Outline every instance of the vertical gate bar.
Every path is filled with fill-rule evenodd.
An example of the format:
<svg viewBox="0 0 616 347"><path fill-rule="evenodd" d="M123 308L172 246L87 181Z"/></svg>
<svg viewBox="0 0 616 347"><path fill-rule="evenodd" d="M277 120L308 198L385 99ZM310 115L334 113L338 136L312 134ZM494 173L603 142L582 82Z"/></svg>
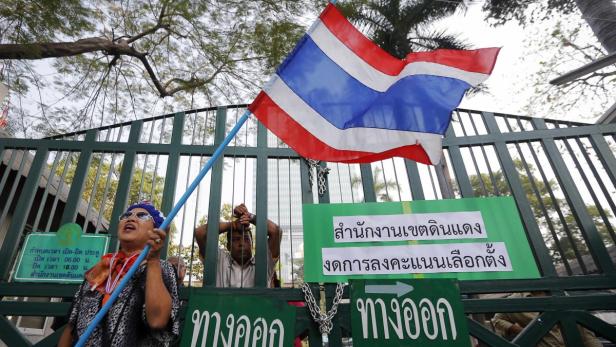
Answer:
<svg viewBox="0 0 616 347"><path fill-rule="evenodd" d="M96 196L98 185L100 179L100 175L103 164L104 157L104 153L102 151L99 155L99 161L93 184L92 189L89 200L84 219L85 221L84 227L84 231L87 230L88 220L89 214ZM98 228L98 224L94 224L94 232Z"/></svg>
<svg viewBox="0 0 616 347"><path fill-rule="evenodd" d="M539 263L543 276L557 276L555 268L536 221L528 199L525 193L513 161L508 150L506 143L503 141L498 141L494 143L497 156L500 159L502 171L508 182L522 219L535 257ZM500 130L492 113L484 113L484 118L486 121L486 125L489 133L496 134L500 134Z"/></svg>
<svg viewBox="0 0 616 347"><path fill-rule="evenodd" d="M38 228L42 214L45 209L46 200L49 193L49 187L52 183L52 181L55 176L56 169L59 162L61 152L56 150L56 154L49 174L47 178L47 183L44 190L39 209L38 209L32 229L33 232L36 232Z"/></svg>
<svg viewBox="0 0 616 347"><path fill-rule="evenodd" d="M75 221L78 211L79 205L86 182L88 170L90 166L94 145L97 134L97 129L91 129L86 132L86 136L75 171L68 196L66 200L60 224L70 223ZM84 232L86 231L88 222L85 220L83 228Z"/></svg>
<svg viewBox="0 0 616 347"><path fill-rule="evenodd" d="M591 134L589 139L595 150L600 161L603 165L608 176L612 182L616 182L616 160L613 153L603 135L604 134ZM613 135L614 141L616 141L616 135Z"/></svg>
<svg viewBox="0 0 616 347"><path fill-rule="evenodd" d="M329 181L329 177L330 176L326 175L322 178L324 178L324 184L326 188L324 194L320 195L319 196L319 203L330 203ZM319 166L324 169L328 169L328 163L321 161L320 163L319 161ZM315 179L317 183L317 190L318 188L318 174L317 176L316 174ZM363 181L363 176L362 179Z"/></svg>
<svg viewBox="0 0 616 347"><path fill-rule="evenodd" d="M425 200L424 192L422 187L417 165L417 162L406 159L404 159L405 167L406 167L407 175L409 182L409 186L411 190L412 200Z"/></svg>
<svg viewBox="0 0 616 347"><path fill-rule="evenodd" d="M450 155L451 162L453 166L454 173L459 186L462 197L474 197L473 189L467 172L465 166L464 161L462 157L460 147L456 145L451 145L447 147ZM444 142L446 142L446 139L455 137L453 127L450 126L447 131L447 133Z"/></svg>
<svg viewBox="0 0 616 347"><path fill-rule="evenodd" d="M328 336L329 346L334 347L342 347L342 336L341 315L340 310L332 319L332 330ZM337 284L333 283L326 283L325 286L326 308L327 311L331 310L336 292Z"/></svg>
<svg viewBox="0 0 616 347"><path fill-rule="evenodd" d="M537 199L539 206L548 225L548 228L553 238L557 248L560 254L568 275L572 275L572 272L559 238L554 227L552 220L548 212L538 187L530 169L522 153L520 145L516 143L516 147L519 153L529 181L532 190ZM577 257L577 259L583 271L586 275L586 267L575 246L573 240L569 234L569 239L572 246ZM526 143L534 159L536 155L530 143ZM568 231L568 227L565 220L560 221ZM544 180L544 184L548 187L550 182ZM535 161L535 165L541 169L538 161Z"/></svg>
<svg viewBox="0 0 616 347"><path fill-rule="evenodd" d="M18 169L15 176L15 180L13 182L8 196L7 201L0 215L0 221L4 221L7 216L10 208L15 197L15 193L16 193L19 186L19 182L21 181L26 161L26 157L28 153L28 150L21 150L22 156ZM25 215L26 219L28 215Z"/></svg>
<svg viewBox="0 0 616 347"><path fill-rule="evenodd" d="M302 200L302 204L310 204L314 203L313 198L312 192L312 188L309 183L309 177L311 169L306 159L299 159L300 171L301 192Z"/></svg>
<svg viewBox="0 0 616 347"><path fill-rule="evenodd" d="M401 190L397 173L396 164L394 158L389 159L391 160L393 166L394 176L396 183L397 190L398 192L398 196L399 200L397 201L402 201L401 192Z"/></svg>
<svg viewBox="0 0 616 347"><path fill-rule="evenodd" d="M469 146L468 148L477 176L477 178L484 195L486 196L488 195L487 190L477 163L477 162L473 149L473 147ZM460 123L463 134L465 137L468 135L465 129L462 119L460 115L460 112L458 112L459 120L460 118ZM472 123L472 121L472 117L469 113L468 116L471 120ZM473 124L473 128L474 127L474 123L471 124ZM442 190L441 188L441 192L442 194ZM437 177L438 179L438 174ZM439 181L440 183L440 178Z"/></svg>
<svg viewBox="0 0 616 347"><path fill-rule="evenodd" d="M561 207L554 193L549 180L542 166L538 165L538 169L542 179L545 182L547 191L553 204L559 218L559 220L569 240L574 240L574 239ZM581 257L578 247L575 242L570 242L575 255L579 263L583 273L587 273L587 271L584 262L579 262L579 260ZM533 156L533 160L537 163L540 162L534 149L531 149L531 155Z"/></svg>
<svg viewBox="0 0 616 347"><path fill-rule="evenodd" d="M560 317L561 315L560 324L562 336L566 346L571 347L585 346L575 320L573 312L561 312Z"/></svg>
<svg viewBox="0 0 616 347"><path fill-rule="evenodd" d="M582 179L586 185L597 210L603 220L608 231L613 240L616 240L616 236L614 235L614 231L608 217L603 209L595 191L587 176L583 170L581 163L575 155L571 146L566 139L564 140L565 144L571 155L578 170L581 174ZM616 209L614 208L609 195L589 155L585 150L581 140L577 137L575 137L576 143L580 151L584 157L588 166L593 174L602 192L604 193L612 211L616 212Z"/></svg>
<svg viewBox="0 0 616 347"><path fill-rule="evenodd" d="M598 268L599 268L606 274L612 274L616 273L614 266L596 227L593 222L582 198L555 143L554 139L550 138L544 138L541 140L543 145L557 177L561 185L564 194L572 209L573 214L580 228ZM532 119L537 129L546 129L545 122L543 119Z"/></svg>
<svg viewBox="0 0 616 347"><path fill-rule="evenodd" d="M592 161L589 154L584 150L584 146L581 140L576 137L576 142L582 153L598 185L602 193L607 201L612 213L616 213L616 207L612 198L597 169ZM616 235L607 215L603 209L591 185L589 188L596 206L612 238L613 242L616 242Z"/></svg>
<svg viewBox="0 0 616 347"><path fill-rule="evenodd" d="M372 173L371 164L360 164L360 171L363 189L364 202L376 202L376 196L374 188L374 179Z"/></svg>
<svg viewBox="0 0 616 347"><path fill-rule="evenodd" d="M582 273L587 274L587 269L582 257L575 242L573 242L574 238L568 224L561 211L558 201L552 193L551 196L553 203L558 210L557 213L559 215L561 224L563 227L576 257L577 262L580 266ZM527 164L519 143L515 142L515 146L525 170L530 183L534 188L534 181L530 170ZM568 274L571 274L571 269L560 244L560 240L553 232L552 234L566 268ZM528 146L535 163L539 163L539 161L534 150L530 144ZM521 129L523 129L523 124L518 116L516 119L517 126ZM550 193L552 190L547 179L542 176ZM507 127L510 132L513 132L511 125L508 121L507 123ZM545 217L549 220L549 216L544 208L543 212ZM542 174L544 169L539 165L537 166ZM540 195L535 188L535 195L539 197ZM536 130L536 125L532 124L532 128ZM542 203L541 199L538 200Z"/></svg>
<svg viewBox="0 0 616 347"><path fill-rule="evenodd" d="M474 151L474 147L468 147L473 163L477 177L481 187L484 196L489 196L487 188L482 175L478 166L476 157Z"/></svg>
<svg viewBox="0 0 616 347"><path fill-rule="evenodd" d="M385 170L383 162L383 160L380 161L381 167L381 173L383 177L383 184L385 189L385 193L388 199L391 199L391 195L390 197L387 181L388 183L387 178L385 174ZM373 178L376 180L379 178L377 177Z"/></svg>
<svg viewBox="0 0 616 347"><path fill-rule="evenodd" d="M146 175L145 175L147 168L148 157L149 153L145 154L144 162L142 170L142 177L140 186L138 196L142 196ZM150 121L151 125L149 137L147 142L149 145L152 141L154 130L155 121ZM152 201L152 204L154 200L152 196L148 199Z"/></svg>
<svg viewBox="0 0 616 347"><path fill-rule="evenodd" d="M442 199L450 199L454 198L453 190L450 183L447 179L445 174L446 168L446 161L444 157L442 157L441 162L434 166L435 171L438 183L439 183L439 188L441 192Z"/></svg>
<svg viewBox="0 0 616 347"><path fill-rule="evenodd" d="M107 197L111 183L112 175L115 169L115 161L118 153L114 152L111 155L111 160L106 180L105 187L103 192L102 201L96 221L97 225L100 225L104 214L104 212L107 207ZM115 142L119 142L121 137L121 127L117 138ZM111 133L108 129L105 141L108 141ZM112 221L108 221L109 223Z"/></svg>
<svg viewBox="0 0 616 347"><path fill-rule="evenodd" d="M495 195L500 197L500 193L498 190L497 183L495 178L493 174L493 171L486 153L485 146L483 145L479 145L485 162L488 170L489 176L493 185ZM471 122L473 126L473 128L476 134L478 134L478 131L475 123L471 114ZM480 113L480 117L483 123L484 127L485 128L486 128L485 124L484 115Z"/></svg>
<svg viewBox="0 0 616 347"><path fill-rule="evenodd" d="M217 160L212 167L211 172L210 192L207 221L208 227L204 265L204 286L215 286L217 275L218 243L219 233L221 195L222 191L222 181L224 162L224 153L223 156ZM216 110L214 141L214 146L218 146L225 139L227 111L226 107L221 107Z"/></svg>
<svg viewBox="0 0 616 347"><path fill-rule="evenodd" d="M268 182L267 129L263 124L259 122L257 132L257 168L256 179L258 183L256 189L256 208L255 212L256 216L256 252L255 287L267 287L268 283L267 272L267 254L266 249L267 239L268 201L267 197L268 191Z"/></svg>
<svg viewBox="0 0 616 347"><path fill-rule="evenodd" d="M8 162L6 166L6 170L4 172L0 181L0 192L4 191L4 187L8 179L9 174L10 172L17 153L17 149L6 149L11 151L11 155ZM4 151L3 153L2 151L0 159L0 163L3 162Z"/></svg>
<svg viewBox="0 0 616 347"><path fill-rule="evenodd" d="M39 179L45 165L48 153L48 147L40 146L37 150L18 200L16 206L11 223L8 228L5 238L0 249L0 257L3 261L0 262L0 281L8 281L14 258L17 252L20 241L30 210L31 205L37 192ZM24 156L21 160L25 160L25 156L28 152L24 150Z"/></svg>
<svg viewBox="0 0 616 347"><path fill-rule="evenodd" d="M307 311L307 314L310 318L309 341L309 345L312 347L319 347L323 346L322 336L320 332L318 324L314 321L311 315L308 307L303 308ZM317 304L321 302L321 293L320 288L318 284L309 284L310 290Z"/></svg>
<svg viewBox="0 0 616 347"><path fill-rule="evenodd" d="M292 199L291 168L292 160L289 155L288 162L288 188L289 210L289 234L290 246L291 262L290 266L291 274L291 280L292 288L295 288L294 275L294 263L293 240L293 215L292 211L293 211ZM244 185L245 187L245 182Z"/></svg>
<svg viewBox="0 0 616 347"><path fill-rule="evenodd" d="M97 225L101 225L101 221L103 217L106 208L107 196L109 192L110 184L111 186L112 175L115 169L115 161L117 153L111 153L111 159L110 164L105 183L105 188L104 186L101 202L98 213L96 221ZM103 154L103 161L105 157Z"/></svg>
<svg viewBox="0 0 616 347"><path fill-rule="evenodd" d="M111 217L109 224L109 229L108 233L110 237L108 251L111 252L115 251L117 247L117 234L118 218L126 207L129 196L129 191L134 169L134 162L136 154L135 145L138 143L143 124L142 120L131 122L131 125L128 142L124 154L120 176L116 191Z"/></svg>
<svg viewBox="0 0 616 347"><path fill-rule="evenodd" d="M490 179L493 185L494 193L496 196L500 196L501 194L499 190L498 185L496 179L494 175L494 172L491 165L486 153L485 146L481 144L481 147L485 162L486 162L489 174Z"/></svg>
<svg viewBox="0 0 616 347"><path fill-rule="evenodd" d="M351 164L346 164L347 171L349 180L349 184L351 196L351 203L355 203L354 193L354 189L353 178L351 172Z"/></svg>
<svg viewBox="0 0 616 347"><path fill-rule="evenodd" d="M54 199L52 205L51 211L47 220L47 223L44 231L49 233L53 221L56 214L56 210L59 200L59 193L62 189L66 183L66 176L69 170L70 166L71 156L73 152L67 151L65 162L63 168L62 173L60 176L58 187L56 190L56 194L54 194Z"/></svg>
<svg viewBox="0 0 616 347"><path fill-rule="evenodd" d="M185 121L185 112L180 112L173 115L172 131L170 143L170 149L165 176L165 183L163 189L163 195L161 198L161 205L160 207L164 214L173 210L176 187L177 176L179 168L180 152ZM167 255L167 250L170 239L166 238L164 246L161 253L165 259Z"/></svg>

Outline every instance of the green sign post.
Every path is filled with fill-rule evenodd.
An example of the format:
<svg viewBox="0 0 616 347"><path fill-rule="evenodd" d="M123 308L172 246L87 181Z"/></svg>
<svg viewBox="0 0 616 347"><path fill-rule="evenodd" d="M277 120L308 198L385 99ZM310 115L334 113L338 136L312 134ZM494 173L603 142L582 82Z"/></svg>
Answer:
<svg viewBox="0 0 616 347"><path fill-rule="evenodd" d="M31 233L27 235L16 269L13 280L19 282L79 283L83 280L83 273L96 264L107 249L109 238L105 235L82 235L81 226L71 223L62 226L56 233L49 232L45 233Z"/></svg>
<svg viewBox="0 0 616 347"><path fill-rule="evenodd" d="M350 204L308 204L303 206L305 264L304 269L306 282L345 282L351 279L449 278L468 280L539 278L539 274L513 199L509 197L493 197L427 201Z"/></svg>
<svg viewBox="0 0 616 347"><path fill-rule="evenodd" d="M457 284L453 279L434 279L430 280L351 280L351 312L353 347L370 347L375 346L384 347L393 346L397 347L414 346L430 347L435 346L470 347L470 338Z"/></svg>
<svg viewBox="0 0 616 347"><path fill-rule="evenodd" d="M258 346L281 347L293 346L295 332L295 326L296 308L287 304L287 302L254 296L225 294L221 292L216 293L193 290L190 297L181 342L181 347L208 346Z"/></svg>

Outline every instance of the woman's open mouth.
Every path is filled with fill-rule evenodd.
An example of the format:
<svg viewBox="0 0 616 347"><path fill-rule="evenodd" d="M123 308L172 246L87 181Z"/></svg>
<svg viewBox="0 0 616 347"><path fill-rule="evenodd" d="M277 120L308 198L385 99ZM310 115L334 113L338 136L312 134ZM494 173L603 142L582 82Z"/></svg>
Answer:
<svg viewBox="0 0 616 347"><path fill-rule="evenodd" d="M136 231L137 229L136 225L133 224L135 223L127 222L124 226L123 231L125 232L129 232Z"/></svg>

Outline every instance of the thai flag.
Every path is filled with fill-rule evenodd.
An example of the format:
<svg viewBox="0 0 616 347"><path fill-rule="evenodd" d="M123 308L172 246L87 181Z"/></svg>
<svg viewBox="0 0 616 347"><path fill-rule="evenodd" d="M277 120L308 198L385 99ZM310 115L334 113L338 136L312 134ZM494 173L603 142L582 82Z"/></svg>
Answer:
<svg viewBox="0 0 616 347"><path fill-rule="evenodd" d="M403 61L391 56L363 35L330 3L293 51L281 65L270 81L248 108L269 129L303 157L334 162L363 163L399 156L427 164L436 164L440 161L442 138L450 123L452 111L458 106L466 90L484 81L493 69L500 48L491 48L466 51L441 49L430 52L411 53Z"/></svg>

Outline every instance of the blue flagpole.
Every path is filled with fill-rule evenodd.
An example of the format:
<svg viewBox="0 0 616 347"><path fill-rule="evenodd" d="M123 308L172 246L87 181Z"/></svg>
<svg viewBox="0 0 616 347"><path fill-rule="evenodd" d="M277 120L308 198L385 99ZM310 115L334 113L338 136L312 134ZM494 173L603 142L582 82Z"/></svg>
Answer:
<svg viewBox="0 0 616 347"><path fill-rule="evenodd" d="M198 175L185 192L162 223L159 228L163 230L167 228L173 219L202 180L226 147L235 136L249 117L250 111L246 110L235 126L219 146L208 161L203 167ZM75 346L80 347L84 346L93 331L103 318L136 271L139 265L146 257L150 250L150 244L146 246L119 284L113 291L113 293L94 318L84 333L79 339Z"/></svg>

